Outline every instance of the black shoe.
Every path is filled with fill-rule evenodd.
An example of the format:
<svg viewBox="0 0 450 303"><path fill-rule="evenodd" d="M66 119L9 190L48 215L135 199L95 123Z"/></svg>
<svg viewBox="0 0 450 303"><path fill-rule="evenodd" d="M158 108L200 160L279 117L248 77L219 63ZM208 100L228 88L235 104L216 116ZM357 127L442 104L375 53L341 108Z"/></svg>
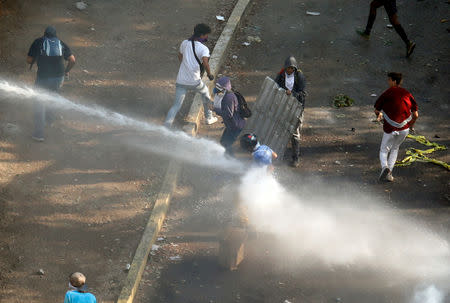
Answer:
<svg viewBox="0 0 450 303"><path fill-rule="evenodd" d="M409 58L413 52L416 46L416 44L415 43L410 41L411 42L408 42L406 49L406 58Z"/></svg>
<svg viewBox="0 0 450 303"><path fill-rule="evenodd" d="M381 172L379 177L379 181L385 181L388 179L386 179L388 175L389 173L390 175L390 169L386 167L384 168L383 168Z"/></svg>
<svg viewBox="0 0 450 303"><path fill-rule="evenodd" d="M357 28L356 33L358 34L363 38L366 40L369 40L370 37L370 33L368 33L364 30L358 30Z"/></svg>

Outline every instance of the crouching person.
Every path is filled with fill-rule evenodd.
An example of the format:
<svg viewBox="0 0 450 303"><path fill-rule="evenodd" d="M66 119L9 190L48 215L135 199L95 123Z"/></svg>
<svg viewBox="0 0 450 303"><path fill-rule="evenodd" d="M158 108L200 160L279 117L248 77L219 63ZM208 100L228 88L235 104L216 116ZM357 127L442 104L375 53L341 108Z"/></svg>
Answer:
<svg viewBox="0 0 450 303"><path fill-rule="evenodd" d="M222 77L217 81L214 93L215 91L214 105L216 113L222 117L225 125L225 129L220 140L220 144L225 148L227 154L233 156L232 146L235 141L244 127L245 125L245 120L240 114L239 107L239 103L236 95L232 90L230 78L226 77Z"/></svg>
<svg viewBox="0 0 450 303"><path fill-rule="evenodd" d="M298 67L296 60L293 56L289 56L285 61L283 69L277 74L275 81L280 87L286 90L286 94L294 96L302 104L303 108L305 104L305 98L306 94L305 91L306 81L304 76L302 72ZM303 118L303 111L297 121L297 123L291 141L292 146L293 150L292 163L291 163L293 167L299 167L300 145L300 131Z"/></svg>
<svg viewBox="0 0 450 303"><path fill-rule="evenodd" d="M261 167L266 167L270 172L274 169L272 164L273 160L277 159L278 156L269 146L260 144L255 134L244 134L240 140L240 146L245 150L252 153L253 158L253 162L256 166Z"/></svg>

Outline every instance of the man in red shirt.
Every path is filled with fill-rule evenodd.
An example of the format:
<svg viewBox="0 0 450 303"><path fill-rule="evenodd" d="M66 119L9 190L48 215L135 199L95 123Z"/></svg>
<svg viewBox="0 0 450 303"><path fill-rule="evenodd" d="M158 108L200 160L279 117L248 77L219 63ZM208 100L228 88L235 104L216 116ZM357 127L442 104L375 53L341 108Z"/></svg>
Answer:
<svg viewBox="0 0 450 303"><path fill-rule="evenodd" d="M402 80L402 73L390 72L388 75L388 81L390 88L383 93L377 100L374 106L376 115L378 120L384 119L383 126L384 133L379 154L382 170L378 180L391 182L395 180L391 174L397 158L399 147L413 126L418 117L418 107L414 98L406 89L400 87Z"/></svg>

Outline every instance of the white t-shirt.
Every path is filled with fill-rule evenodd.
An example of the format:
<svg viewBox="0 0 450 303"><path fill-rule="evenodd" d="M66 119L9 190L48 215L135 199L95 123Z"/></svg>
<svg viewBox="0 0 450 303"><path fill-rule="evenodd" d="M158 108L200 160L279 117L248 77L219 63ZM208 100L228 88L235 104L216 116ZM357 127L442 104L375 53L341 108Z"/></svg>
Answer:
<svg viewBox="0 0 450 303"><path fill-rule="evenodd" d="M292 90L294 86L295 77L294 79L294 73L294 72L290 74L292 75L287 75L289 74L285 73L285 85L288 90L292 91Z"/></svg>
<svg viewBox="0 0 450 303"><path fill-rule="evenodd" d="M185 39L180 46L180 52L183 56L182 62L181 62L176 82L180 84L187 85L197 85L201 82L200 71L200 67L196 59L195 59L191 41ZM202 57L210 57L210 53L208 48L200 42L195 41L195 51L198 59L202 62Z"/></svg>

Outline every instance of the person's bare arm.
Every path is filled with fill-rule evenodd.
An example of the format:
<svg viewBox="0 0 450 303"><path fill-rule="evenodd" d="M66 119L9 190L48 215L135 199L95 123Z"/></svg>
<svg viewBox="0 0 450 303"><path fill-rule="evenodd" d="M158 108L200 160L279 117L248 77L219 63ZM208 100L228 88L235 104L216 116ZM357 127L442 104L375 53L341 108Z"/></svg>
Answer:
<svg viewBox="0 0 450 303"><path fill-rule="evenodd" d="M381 111L379 111L375 109L375 112L374 110L376 117L377 115L377 121L381 121L382 117L382 115Z"/></svg>
<svg viewBox="0 0 450 303"><path fill-rule="evenodd" d="M277 159L278 157L277 152L276 154L273 150L272 152L272 155L273 159Z"/></svg>
<svg viewBox="0 0 450 303"><path fill-rule="evenodd" d="M208 78L212 81L214 78L214 77L211 73L209 63L209 57L202 57L202 59L203 65L207 74Z"/></svg>
<svg viewBox="0 0 450 303"><path fill-rule="evenodd" d="M182 53L178 53L178 58L180 62L183 60L183 54Z"/></svg>
<svg viewBox="0 0 450 303"><path fill-rule="evenodd" d="M68 63L65 70L65 74L67 77L69 73L72 68L75 64L75 57L76 56L72 55L68 57L68 60L67 58Z"/></svg>
<svg viewBox="0 0 450 303"><path fill-rule="evenodd" d="M28 64L32 64L34 60L34 58L30 56L27 56L26 61Z"/></svg>
<svg viewBox="0 0 450 303"><path fill-rule="evenodd" d="M413 111L412 114L412 120L410 122L410 128L413 128L414 125L419 116L418 111Z"/></svg>

